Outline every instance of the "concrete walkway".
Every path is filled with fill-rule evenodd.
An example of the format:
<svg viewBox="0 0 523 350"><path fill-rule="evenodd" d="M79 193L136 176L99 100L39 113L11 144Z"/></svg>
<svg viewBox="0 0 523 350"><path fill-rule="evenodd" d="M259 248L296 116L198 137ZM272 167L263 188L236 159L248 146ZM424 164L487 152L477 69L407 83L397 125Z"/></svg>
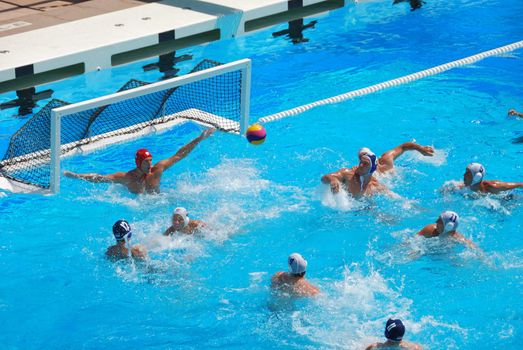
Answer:
<svg viewBox="0 0 523 350"><path fill-rule="evenodd" d="M0 93L27 88L93 70L102 69L168 52L185 47L236 36L280 23L341 7L351 0L176 0L150 1L126 0L75 0L61 1L29 0L0 0Z"/></svg>

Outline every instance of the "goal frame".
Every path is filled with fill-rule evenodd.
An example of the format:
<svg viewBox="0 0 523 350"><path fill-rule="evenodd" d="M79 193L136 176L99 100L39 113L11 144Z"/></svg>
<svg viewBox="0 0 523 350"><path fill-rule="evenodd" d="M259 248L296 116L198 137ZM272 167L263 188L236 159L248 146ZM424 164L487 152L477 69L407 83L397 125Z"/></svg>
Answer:
<svg viewBox="0 0 523 350"><path fill-rule="evenodd" d="M235 71L242 71L240 111L240 135L244 135L248 126L249 121L250 101L251 59L243 59L237 61L181 76L135 88L57 108L51 110L50 146L50 193L57 194L60 190L60 168L61 146L61 118L71 114L116 103L147 94L174 88L190 83Z"/></svg>

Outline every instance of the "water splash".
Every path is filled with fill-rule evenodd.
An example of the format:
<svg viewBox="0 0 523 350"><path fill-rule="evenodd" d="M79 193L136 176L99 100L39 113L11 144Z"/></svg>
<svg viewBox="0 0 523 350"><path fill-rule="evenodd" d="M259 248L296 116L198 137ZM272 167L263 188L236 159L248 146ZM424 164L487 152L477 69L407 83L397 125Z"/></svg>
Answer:
<svg viewBox="0 0 523 350"><path fill-rule="evenodd" d="M435 147L433 156L425 156L418 152L414 151L405 153L405 159L416 162L425 163L433 165L439 167L447 164L448 152L444 149L436 149Z"/></svg>
<svg viewBox="0 0 523 350"><path fill-rule="evenodd" d="M412 300L401 296L403 286L395 286L393 282L384 278L378 271L372 270L366 275L357 263L350 266L344 266L341 280L317 283L322 291L320 296L305 301L301 300L299 310L297 307L284 309L279 312L277 317L271 318L269 331L277 332L284 325L291 328L293 334L297 334L310 340L315 344L313 348L328 348L361 349L376 340L376 335L382 334L384 324L388 318L392 316L401 318L409 325L416 322L411 320L411 314Z"/></svg>
<svg viewBox="0 0 523 350"><path fill-rule="evenodd" d="M340 188L339 192L334 194L330 189L330 186L326 185L322 185L317 189L318 194L317 194L321 201L321 204L332 209L343 211L354 211L363 210L369 207L369 203L367 202L365 198L358 200L351 196L344 188Z"/></svg>

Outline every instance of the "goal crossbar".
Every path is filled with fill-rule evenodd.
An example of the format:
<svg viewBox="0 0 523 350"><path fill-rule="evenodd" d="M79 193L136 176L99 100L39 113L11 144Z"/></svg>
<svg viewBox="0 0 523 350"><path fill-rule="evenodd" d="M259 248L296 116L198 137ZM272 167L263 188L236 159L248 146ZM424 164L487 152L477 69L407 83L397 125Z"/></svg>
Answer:
<svg viewBox="0 0 523 350"><path fill-rule="evenodd" d="M52 109L50 119L50 193L58 193L60 189L60 158L64 147L61 143L61 122L63 117L73 114L106 106L145 95L176 88L192 83L215 77L235 71L241 71L240 112L240 118L235 131L229 131L244 135L249 124L251 65L250 59L244 59L225 64L166 80L131 89L65 106ZM205 122L210 115L215 123L219 125L224 118L194 108L189 110L193 121L207 125L214 124ZM182 111L170 116L163 116L163 121L168 122L172 117L183 119L186 111ZM148 131L156 131L161 128L157 125L152 125ZM133 137L115 137L118 142ZM180 123L172 122L165 125L171 127ZM145 133L140 130L140 134ZM104 144L109 143L105 140Z"/></svg>

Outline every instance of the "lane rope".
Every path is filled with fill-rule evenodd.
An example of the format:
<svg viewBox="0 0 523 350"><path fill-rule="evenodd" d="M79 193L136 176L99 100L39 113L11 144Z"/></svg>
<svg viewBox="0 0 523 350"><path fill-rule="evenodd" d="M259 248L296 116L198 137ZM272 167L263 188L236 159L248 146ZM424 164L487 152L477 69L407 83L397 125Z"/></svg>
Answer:
<svg viewBox="0 0 523 350"><path fill-rule="evenodd" d="M451 69L471 64L489 57L506 53L519 49L523 47L523 41L519 41L514 43L461 59L457 60L404 76L359 89L335 96L320 100L260 118L257 123L265 123L291 116L297 115L314 108L325 105L338 103L346 100L376 92L385 89L409 83L423 78L441 73Z"/></svg>

